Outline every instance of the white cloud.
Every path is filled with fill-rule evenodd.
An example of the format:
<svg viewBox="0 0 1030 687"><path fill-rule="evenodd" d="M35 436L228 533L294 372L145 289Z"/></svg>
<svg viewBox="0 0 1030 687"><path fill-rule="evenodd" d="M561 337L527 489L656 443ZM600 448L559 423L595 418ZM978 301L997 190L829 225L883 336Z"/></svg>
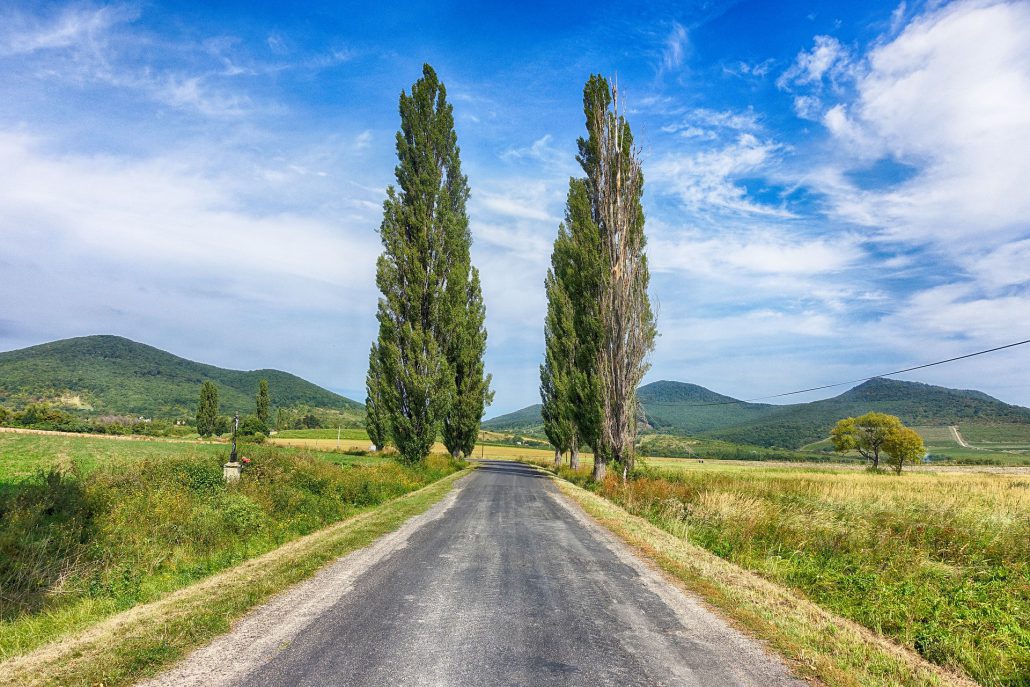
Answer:
<svg viewBox="0 0 1030 687"><path fill-rule="evenodd" d="M95 46L107 31L116 25L133 21L139 16L138 10L130 6L113 5L95 9L82 6L67 7L55 16L43 20L11 12L0 18L0 55L30 54L39 51L85 46Z"/></svg>
<svg viewBox="0 0 1030 687"><path fill-rule="evenodd" d="M824 35L814 37L814 47L809 51L799 51L794 63L777 79L777 86L783 90L795 85L820 84L826 76L834 77L845 68L850 60L849 53L836 38Z"/></svg>
<svg viewBox="0 0 1030 687"><path fill-rule="evenodd" d="M688 33L685 27L674 21L672 29L665 40L661 60L661 69L666 71L678 69L682 65L688 44Z"/></svg>
<svg viewBox="0 0 1030 687"><path fill-rule="evenodd" d="M953 242L962 249L1025 237L1030 229L1030 195L1025 192L1025 179L1030 178L1030 27L1030 3L958 3L915 19L894 39L873 49L857 82L854 102L831 107L823 121L833 136L848 146L851 156L869 160L886 156L915 167L920 171L910 180L885 190L856 194L843 185L835 195L838 212L846 219L881 226L888 237L912 241Z"/></svg>
<svg viewBox="0 0 1030 687"><path fill-rule="evenodd" d="M283 212L254 213L240 210L231 190L237 180L212 178L173 158L133 161L110 157L50 156L40 152L38 142L19 134L0 134L0 171L0 205L0 227L11 244L45 234L64 244L79 246L84 266L95 256L123 262L124 269L174 273L185 266L194 271L206 266L215 273L230 263L248 266L236 274L257 273L269 278L295 277L367 292L377 251L374 236L350 235L322 218Z"/></svg>
<svg viewBox="0 0 1030 687"><path fill-rule="evenodd" d="M735 141L716 149L709 149L687 153L669 153L647 166L648 179L664 192L676 195L685 205L696 210L715 211L727 211L777 217L791 217L791 213L783 206L758 203L748 197L747 190L736 182L740 177L761 172L775 163L775 155L783 147L772 141L760 139L752 133L740 133Z"/></svg>

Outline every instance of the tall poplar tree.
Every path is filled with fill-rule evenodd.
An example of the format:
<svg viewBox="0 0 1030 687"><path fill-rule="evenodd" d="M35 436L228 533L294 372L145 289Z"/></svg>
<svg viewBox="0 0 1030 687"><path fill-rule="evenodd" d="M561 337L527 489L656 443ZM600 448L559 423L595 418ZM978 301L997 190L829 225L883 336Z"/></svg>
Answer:
<svg viewBox="0 0 1030 687"><path fill-rule="evenodd" d="M573 469L578 468L579 445L591 446L595 456L602 455L605 449L600 441L603 419L599 365L602 341L601 302L605 278L599 229L593 218L587 179L570 179L565 219L572 240L567 260L561 263L560 277L571 300L575 335L572 377L569 392L576 433L570 461Z"/></svg>
<svg viewBox="0 0 1030 687"><path fill-rule="evenodd" d="M653 348L657 330L648 295L649 273L645 252L644 215L642 206L643 176L639 156L629 125L619 108L618 90L600 75L592 75L584 87L584 107L588 136L579 140L579 160L587 177L587 188L593 220L599 231L603 281L600 291L600 341L597 379L603 411L603 419L595 453L594 479L603 480L609 459L620 465L624 480L633 467L637 411L636 390L648 368L647 357Z"/></svg>
<svg viewBox="0 0 1030 687"><path fill-rule="evenodd" d="M469 229L465 207L469 192L467 178L462 174L451 105L446 100L446 90L429 64L423 66L423 77L414 84L410 94L400 93L401 128L396 137L398 164L395 169L397 186L388 188L380 231L384 250L377 263L377 283L382 293L377 313L380 329L377 343L381 400L390 435L403 460L415 462L426 457L459 392L450 333L467 326L468 317L461 314L460 302L470 312L476 299L469 296Z"/></svg>
<svg viewBox="0 0 1030 687"><path fill-rule="evenodd" d="M454 381L452 402L444 417L442 432L444 444L454 457L464 454L467 458L473 453L485 408L492 402L493 394L490 389L491 375L485 374L484 359L487 336L485 328L485 306L483 302L478 270L474 267L461 267L460 261L456 261L457 266L449 282L456 292L451 310L451 324L447 329L447 354Z"/></svg>
<svg viewBox="0 0 1030 687"><path fill-rule="evenodd" d="M560 467L562 454L567 451L571 453L576 442L576 431L572 392L575 364L576 337L574 329L573 306L565 285L556 276L566 271L561 268L568 259L572 241L566 226L562 223L552 251L552 265L545 279L545 291L548 301L544 332L545 346L545 357L540 369L541 412L545 434L555 450L555 465Z"/></svg>
<svg viewBox="0 0 1030 687"><path fill-rule="evenodd" d="M219 420L219 405L217 388L212 381L206 381L201 385L196 420L198 434L203 437L208 437L215 433Z"/></svg>
<svg viewBox="0 0 1030 687"><path fill-rule="evenodd" d="M374 342L369 353L369 367L366 379L367 396L366 401L366 414L365 427L371 441L378 451L385 447L389 430L387 424L388 420L383 406L382 391L383 378L381 374L378 347Z"/></svg>
<svg viewBox="0 0 1030 687"><path fill-rule="evenodd" d="M259 380L259 389L256 398L256 414L259 420L267 427L270 419L270 408L269 385L266 379Z"/></svg>

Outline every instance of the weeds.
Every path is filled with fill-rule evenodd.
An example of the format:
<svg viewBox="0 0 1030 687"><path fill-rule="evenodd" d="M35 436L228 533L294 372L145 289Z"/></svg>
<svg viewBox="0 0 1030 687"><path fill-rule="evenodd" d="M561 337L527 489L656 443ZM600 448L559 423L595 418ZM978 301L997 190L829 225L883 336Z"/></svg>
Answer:
<svg viewBox="0 0 1030 687"><path fill-rule="evenodd" d="M661 527L734 563L802 593L826 609L857 622L912 649L938 665L962 670L984 685L1030 685L1030 494L1025 480L1003 475L924 473L896 477L868 472L762 468L733 470L646 470L625 485L615 479L590 486L587 474L561 469L561 475Z"/></svg>
<svg viewBox="0 0 1030 687"><path fill-rule="evenodd" d="M238 483L227 485L222 480L221 457L194 454L151 461L123 461L83 475L52 469L0 491L0 658L20 653L119 610L146 602L365 509L415 490L463 467L446 456L431 456L420 466L405 466L393 461L340 466L314 454L263 446L246 447L252 462Z"/></svg>

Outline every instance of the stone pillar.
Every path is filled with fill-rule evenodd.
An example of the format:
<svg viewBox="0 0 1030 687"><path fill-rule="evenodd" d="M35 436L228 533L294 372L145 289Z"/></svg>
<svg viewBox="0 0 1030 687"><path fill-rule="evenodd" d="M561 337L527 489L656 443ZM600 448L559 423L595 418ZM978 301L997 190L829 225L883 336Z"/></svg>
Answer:
<svg viewBox="0 0 1030 687"><path fill-rule="evenodd" d="M223 465L223 477L226 483L235 482L240 479L241 469L241 464L238 462L228 462Z"/></svg>

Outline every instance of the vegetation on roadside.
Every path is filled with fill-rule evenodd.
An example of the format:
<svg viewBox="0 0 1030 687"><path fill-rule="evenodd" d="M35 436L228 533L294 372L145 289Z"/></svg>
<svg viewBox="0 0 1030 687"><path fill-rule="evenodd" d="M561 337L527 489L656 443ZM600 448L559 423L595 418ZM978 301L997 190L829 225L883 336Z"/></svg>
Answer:
<svg viewBox="0 0 1030 687"><path fill-rule="evenodd" d="M591 485L586 472L561 471L561 475L681 538L800 593L831 612L850 619L893 640L941 666L960 669L984 685L1024 686L1030 674L1030 483L1022 476L985 474L913 473L897 479L876 473L820 469L776 468L705 469L699 466L689 471L653 470L640 472L626 485L614 480Z"/></svg>
<svg viewBox="0 0 1030 687"><path fill-rule="evenodd" d="M873 632L826 610L795 592L725 560L685 539L627 512L612 502L564 480L558 484L561 491L579 503L587 513L734 621L768 643L786 658L800 676L815 678L818 684L835 687L975 687L976 683L961 675L927 662L916 654Z"/></svg>
<svg viewBox="0 0 1030 687"><path fill-rule="evenodd" d="M242 452L251 461L238 484L226 484L221 476L226 447L107 441L111 450L125 452L121 459L81 465L71 458L37 471L33 476L6 480L0 491L0 657L20 653L121 610L144 603L353 514L419 488L463 467L448 457L432 456L418 465L348 457L267 446L246 446ZM160 454L128 456L139 448L161 446ZM37 437L18 437L29 445Z"/></svg>
<svg viewBox="0 0 1030 687"><path fill-rule="evenodd" d="M71 685L125 687L155 673L230 629L233 622L283 589L314 574L327 563L367 545L421 513L445 496L461 473L454 473L421 489L306 536L150 603L113 617L60 643L0 663L0 687L66 687Z"/></svg>

